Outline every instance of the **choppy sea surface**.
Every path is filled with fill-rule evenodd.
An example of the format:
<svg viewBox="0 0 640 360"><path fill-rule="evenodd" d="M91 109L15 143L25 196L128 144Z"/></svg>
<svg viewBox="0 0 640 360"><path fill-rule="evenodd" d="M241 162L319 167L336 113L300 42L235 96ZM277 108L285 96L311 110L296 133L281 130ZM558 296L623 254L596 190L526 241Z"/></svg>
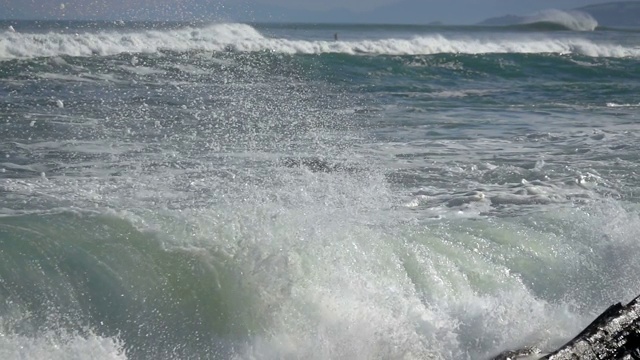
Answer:
<svg viewBox="0 0 640 360"><path fill-rule="evenodd" d="M640 290L640 174L640 31L545 21L509 27L400 26L207 23L31 22L2 22L0 26L0 359L486 359L501 351L530 345L549 351L567 341L611 303L631 300Z"/></svg>

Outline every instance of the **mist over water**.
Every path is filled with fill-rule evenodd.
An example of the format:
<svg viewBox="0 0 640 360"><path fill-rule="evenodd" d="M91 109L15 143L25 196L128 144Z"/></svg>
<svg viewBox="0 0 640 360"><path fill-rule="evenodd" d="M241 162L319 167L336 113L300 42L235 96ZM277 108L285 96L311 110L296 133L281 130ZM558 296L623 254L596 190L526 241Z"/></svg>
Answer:
<svg viewBox="0 0 640 360"><path fill-rule="evenodd" d="M0 34L0 328L0 358L195 359L485 359L505 349L534 345L546 351L562 344L613 302L629 300L638 290L637 268L638 202L638 105L640 44L621 32L524 31L516 28L497 29L372 26L342 26L338 42L331 26L216 24L124 24L48 23L45 27L26 22Z"/></svg>

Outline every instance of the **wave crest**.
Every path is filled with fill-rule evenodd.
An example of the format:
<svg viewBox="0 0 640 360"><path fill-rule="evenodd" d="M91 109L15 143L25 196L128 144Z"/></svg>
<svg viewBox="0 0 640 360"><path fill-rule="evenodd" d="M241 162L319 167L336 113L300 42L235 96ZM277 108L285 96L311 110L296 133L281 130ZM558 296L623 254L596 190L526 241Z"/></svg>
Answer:
<svg viewBox="0 0 640 360"><path fill-rule="evenodd" d="M580 31L594 31L598 25L597 20L587 13L578 11L566 11L554 9L548 9L526 17L522 20L521 24L549 24L556 25L569 30Z"/></svg>
<svg viewBox="0 0 640 360"><path fill-rule="evenodd" d="M153 53L163 50L181 51L198 50L222 50L226 45L241 42L259 43L264 37L253 27L243 24L216 24L200 28L185 28L174 30L149 30L133 32L119 32L111 31L107 32L72 34L51 32L43 34L12 32L7 31L0 34L0 59L47 57L64 55L71 56L105 56L123 53Z"/></svg>
<svg viewBox="0 0 640 360"><path fill-rule="evenodd" d="M327 53L373 55L425 55L449 53L458 54L515 53L524 54L539 53L574 54L592 57L640 57L640 49L616 44L595 41L578 37L546 38L517 35L510 35L497 38L473 38L454 36L445 36L437 34L417 36L411 39L398 39L392 38L373 40L345 41L324 41L296 40L266 37L253 27L243 24L218 24L200 28L184 28L175 30L148 30L133 32L108 32L73 34L56 33L32 34L8 32L0 33L0 59L25 59L41 57L70 56L106 56L124 53L155 53L166 50L179 52L198 51L272 52L286 54L322 54ZM589 22L585 22L580 26L587 26ZM578 18L571 18L578 24Z"/></svg>

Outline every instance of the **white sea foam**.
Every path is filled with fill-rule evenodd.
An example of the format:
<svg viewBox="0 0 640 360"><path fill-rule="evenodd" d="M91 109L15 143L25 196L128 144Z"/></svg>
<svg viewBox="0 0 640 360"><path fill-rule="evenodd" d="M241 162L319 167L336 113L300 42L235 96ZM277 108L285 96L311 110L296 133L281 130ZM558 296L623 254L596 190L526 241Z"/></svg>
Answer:
<svg viewBox="0 0 640 360"><path fill-rule="evenodd" d="M109 32L74 34L49 33L43 34L12 33L8 32L0 34L0 59L69 56L105 56L126 53L156 53L163 50L174 51L222 51L255 52L266 51L289 54L311 54L334 53L376 55L423 55L443 53L479 54L490 53L540 53L577 54L594 57L640 57L640 49L616 44L598 42L578 37L554 38L534 38L530 36L505 37L493 39L445 36L437 34L404 39L393 38L373 40L345 41L313 41L263 37L254 27L243 24L217 24L201 28L187 28L176 30L150 30L134 32Z"/></svg>
<svg viewBox="0 0 640 360"><path fill-rule="evenodd" d="M8 360L19 359L32 359L36 360L41 359L84 359L88 358L110 360L125 360L126 356L120 342L110 338L106 338L91 334L87 337L76 335L42 334L37 337L30 337L19 335L13 335L2 332L0 335L0 358Z"/></svg>
<svg viewBox="0 0 640 360"><path fill-rule="evenodd" d="M462 98L470 96L485 96L490 94L493 92L490 90L467 89L469 90L449 90L439 91L427 94L426 96L434 98Z"/></svg>
<svg viewBox="0 0 640 360"><path fill-rule="evenodd" d="M608 107L614 108L619 107L640 107L640 103L634 103L636 104L630 103L626 103L622 104L611 102L609 102L605 105Z"/></svg>
<svg viewBox="0 0 640 360"><path fill-rule="evenodd" d="M165 72L164 70L148 67L142 66L136 65L138 66L129 66L121 65L120 68L131 73L144 76L146 75L159 74L164 74Z"/></svg>

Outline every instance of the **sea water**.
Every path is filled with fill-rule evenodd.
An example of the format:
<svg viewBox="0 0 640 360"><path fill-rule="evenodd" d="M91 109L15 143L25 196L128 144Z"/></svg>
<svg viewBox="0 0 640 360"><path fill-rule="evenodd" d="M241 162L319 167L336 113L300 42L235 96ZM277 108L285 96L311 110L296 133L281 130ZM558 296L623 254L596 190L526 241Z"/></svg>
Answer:
<svg viewBox="0 0 640 360"><path fill-rule="evenodd" d="M511 27L481 27L207 23L3 22L0 32L0 359L486 359L504 350L528 346L551 350L567 341L611 303L630 300L640 291L639 264L640 208L640 33L631 29L603 29L575 18Z"/></svg>

